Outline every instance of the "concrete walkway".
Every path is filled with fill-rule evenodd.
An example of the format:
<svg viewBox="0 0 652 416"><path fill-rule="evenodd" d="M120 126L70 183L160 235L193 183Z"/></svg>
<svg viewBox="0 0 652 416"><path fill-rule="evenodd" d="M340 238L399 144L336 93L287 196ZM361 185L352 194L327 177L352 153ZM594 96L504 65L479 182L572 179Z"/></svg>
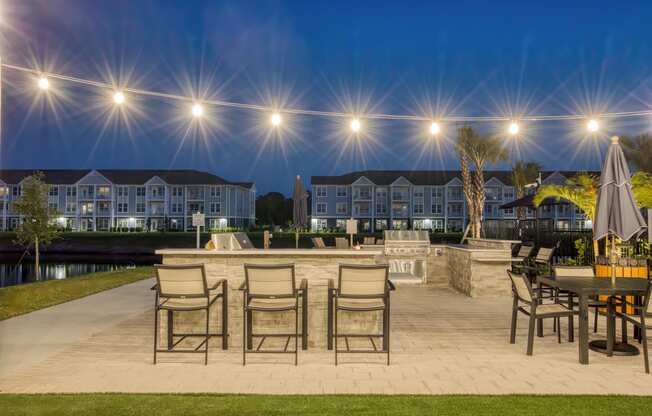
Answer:
<svg viewBox="0 0 652 416"><path fill-rule="evenodd" d="M153 295L149 290L152 281L143 281L0 323L0 392L195 392L297 394L343 393L426 394L553 394L652 394L652 376L644 375L642 357L608 357L591 352L589 366L578 364L577 344L565 342L558 344L550 322L546 325L544 338L536 338L534 357L525 356L526 319L520 319L516 346L508 343L511 299L472 299L448 290L425 286L400 286L393 296L392 366L384 366L382 356L343 356L338 367L333 366L333 352L314 350L300 353L298 367L291 365L291 356L251 356L246 367L241 366L241 349L222 352L217 341L213 341L208 366L203 365L201 356L162 355L160 364L152 366ZM604 333L604 318L601 318L597 337Z"/></svg>

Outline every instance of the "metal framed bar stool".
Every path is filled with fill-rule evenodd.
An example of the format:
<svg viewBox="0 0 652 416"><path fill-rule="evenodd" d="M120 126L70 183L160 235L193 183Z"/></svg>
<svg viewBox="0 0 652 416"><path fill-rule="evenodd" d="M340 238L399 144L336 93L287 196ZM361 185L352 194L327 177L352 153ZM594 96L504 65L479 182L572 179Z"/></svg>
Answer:
<svg viewBox="0 0 652 416"><path fill-rule="evenodd" d="M187 265L155 265L157 284L153 289L156 291L155 304L154 364L157 364L157 353L203 353L205 366L207 363L210 337L222 337L222 349L228 349L228 284L226 280L220 279L208 285L204 264L189 264ZM205 310L205 330L200 333L174 333L173 318L175 312L198 311ZM218 299L222 299L222 327L220 333L210 333L209 328L210 312L212 307ZM159 315L162 310L167 311L168 321L167 348L163 349L158 346L160 319ZM193 348L175 348L186 339L195 337L203 338L200 344Z"/></svg>
<svg viewBox="0 0 652 416"><path fill-rule="evenodd" d="M387 355L387 366L390 362L390 291L395 290L394 284L388 279L389 273L389 265L347 265L341 264L339 268L338 285L336 289L331 278L329 282L328 297L328 349L333 349L334 343L335 357L335 365L338 365L338 353L379 353ZM339 311L358 312L365 312L382 311L382 333L339 333L338 322L338 315ZM373 349L350 349L348 338L368 338ZM346 349L341 350L337 347L339 338L345 338ZM373 338L382 338L382 348L379 350Z"/></svg>
<svg viewBox="0 0 652 416"><path fill-rule="evenodd" d="M274 264L270 265L252 264L244 264L245 280L240 288L243 292L243 365L246 365L246 355L252 353L265 353L294 354L295 358L294 363L298 365L298 345L299 335L302 339L302 349L307 349L307 338L308 312L307 308L308 294L307 280L303 279L299 288L296 287L295 278L295 269L293 264ZM291 333L255 333L253 326L253 313L287 312L294 311L295 323L295 331ZM261 349L265 340L271 337L277 337L288 338L283 349ZM301 297L302 327L299 333L299 301ZM288 350L290 341L294 337L295 341L294 350ZM261 338L255 349L253 347L253 337Z"/></svg>

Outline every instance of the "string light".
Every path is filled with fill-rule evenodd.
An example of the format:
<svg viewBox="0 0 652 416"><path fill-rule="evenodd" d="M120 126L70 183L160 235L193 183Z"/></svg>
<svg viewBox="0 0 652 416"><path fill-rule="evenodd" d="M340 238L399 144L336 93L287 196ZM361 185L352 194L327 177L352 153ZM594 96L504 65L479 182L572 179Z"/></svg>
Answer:
<svg viewBox="0 0 652 416"><path fill-rule="evenodd" d="M511 122L509 126L508 131L510 135L514 136L518 134L520 129L518 123L514 122Z"/></svg>
<svg viewBox="0 0 652 416"><path fill-rule="evenodd" d="M199 117L203 116L204 112L203 106L197 103L192 106L192 111L191 109L192 114L195 118L199 118Z"/></svg>
<svg viewBox="0 0 652 416"><path fill-rule="evenodd" d="M361 123L359 119L356 118L351 121L350 126L351 130L355 133L359 132L361 128Z"/></svg>
<svg viewBox="0 0 652 416"><path fill-rule="evenodd" d="M38 87L42 90L48 90L49 86L49 80L45 77L41 77L38 81Z"/></svg>
<svg viewBox="0 0 652 416"><path fill-rule="evenodd" d="M589 132L597 132L599 129L599 124L597 120L593 119L590 119L587 124L587 128Z"/></svg>
<svg viewBox="0 0 652 416"><path fill-rule="evenodd" d="M436 122L431 122L429 130L431 135L434 136L438 135L440 133L441 129L440 125Z"/></svg>
<svg viewBox="0 0 652 416"><path fill-rule="evenodd" d="M122 105L125 101L125 96L123 92L119 91L118 91L114 93L113 98L114 102L118 105Z"/></svg>
<svg viewBox="0 0 652 416"><path fill-rule="evenodd" d="M39 76L37 84L40 90L48 90L50 86L50 78L93 87L112 90L114 88L111 84L55 73L45 73L35 69L0 62L0 67ZM507 117L499 116L462 116L450 115L437 120L441 122L451 123L494 122L510 122L508 129L510 134L515 135L519 133L519 125ZM185 96L156 91L131 88L125 88L120 91L115 92L113 97L115 104L122 104L126 101L125 93L186 102L192 102L191 98ZM400 114L366 113L365 119L401 120L408 121L430 122L429 130L432 135L440 134L441 129L439 124L424 116ZM558 114L556 115L532 115L520 117L520 121L581 121L586 119L585 114ZM263 105L217 100L202 100L202 104L248 110L269 112L270 108ZM288 114L337 118L347 118L351 115L343 112L285 108L283 112ZM609 119L639 117L652 117L652 109L641 110L605 113L600 115L600 119ZM586 125L587 131L596 132L601 128L597 119L589 119ZM199 104L193 104L191 114L195 117L202 117L205 109ZM350 121L351 130L356 133L360 131L362 127L360 120L356 118ZM283 122L280 114L274 113L270 120L273 126L278 126Z"/></svg>

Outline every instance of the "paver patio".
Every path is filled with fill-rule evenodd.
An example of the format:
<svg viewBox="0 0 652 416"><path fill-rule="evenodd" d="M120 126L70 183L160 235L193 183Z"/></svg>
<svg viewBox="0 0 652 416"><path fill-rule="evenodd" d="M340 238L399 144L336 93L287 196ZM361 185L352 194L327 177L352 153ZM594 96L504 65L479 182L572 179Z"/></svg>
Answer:
<svg viewBox="0 0 652 416"><path fill-rule="evenodd" d="M160 355L161 364L152 366L153 294L149 289L153 281L147 280L128 285L72 302L0 322L0 391L7 393L81 392L190 392L298 394L362 393L405 394L495 394L652 394L652 377L644 374L641 357L607 357L591 351L589 366L578 364L577 344L565 342L565 332L560 346L552 332L552 321L547 322L544 337L535 339L534 357L525 356L526 329L527 321L520 317L516 345L508 344L511 298L477 299L466 297L450 290L429 286L399 286L392 299L392 366L384 366L382 356L343 356L339 367L333 366L333 352L322 350L300 351L299 366L292 365L290 356L254 356L246 367L241 366L241 350L235 347L224 353L218 340L212 341L208 367L198 355ZM601 329L596 337L604 333L604 318L600 318Z"/></svg>

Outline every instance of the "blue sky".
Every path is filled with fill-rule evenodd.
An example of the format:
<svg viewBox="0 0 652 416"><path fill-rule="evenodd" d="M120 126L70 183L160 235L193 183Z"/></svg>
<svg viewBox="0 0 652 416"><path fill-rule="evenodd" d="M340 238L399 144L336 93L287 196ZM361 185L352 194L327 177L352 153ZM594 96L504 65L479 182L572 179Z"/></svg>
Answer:
<svg viewBox="0 0 652 416"><path fill-rule="evenodd" d="M465 115L584 114L647 109L652 102L650 28L652 2L574 1L519 2L515 1L396 2L374 1L159 1L6 0L0 8L0 54L5 62L126 86L190 96L285 107L364 114L368 112L435 116L445 114ZM209 107L201 123L188 118L189 104L127 95L128 107L115 112L105 91L54 80L47 98L34 88L34 78L8 69L3 70L3 119L0 164L5 168L192 168L210 171L229 179L255 181L260 192L276 190L290 194L293 176L328 175L363 169L426 169L457 168L457 161L450 145L458 125L444 124L441 138L428 137L425 123L363 120L363 134L354 139L347 131L348 120L286 116L281 130L269 129L269 114ZM504 123L475 125L483 132L503 135L515 158L539 162L549 169L596 169L611 134L636 134L650 130L650 119L602 120L599 134L587 136L583 121L521 124L523 134L517 139L506 137Z"/></svg>

